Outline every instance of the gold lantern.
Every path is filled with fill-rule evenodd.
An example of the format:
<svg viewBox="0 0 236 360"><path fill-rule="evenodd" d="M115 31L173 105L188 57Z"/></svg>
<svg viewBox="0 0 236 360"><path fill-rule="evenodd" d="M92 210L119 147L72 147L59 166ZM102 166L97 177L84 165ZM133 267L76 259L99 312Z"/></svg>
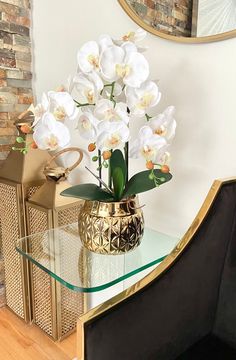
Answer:
<svg viewBox="0 0 236 360"><path fill-rule="evenodd" d="M14 146L18 148L18 151L11 150L8 157L4 162L0 170L0 210L2 237L2 248L5 266L6 303L11 310L26 321L30 320L28 270L27 261L20 258L19 254L15 251L15 246L18 239L27 235L26 224L25 202L44 183L44 176L42 170L43 164L50 159L50 155L45 151L29 148L28 154L23 154L19 149L26 145L17 143ZM27 113L27 117L18 119L15 124L21 137L28 143L32 143L32 135L20 132L23 125L30 126L34 118Z"/></svg>
<svg viewBox="0 0 236 360"><path fill-rule="evenodd" d="M51 277L36 266L32 264L31 269L32 302L33 318L34 323L55 340L60 339L75 329L78 317L84 312L83 295L72 291L60 284ZM79 212L84 202L74 198L67 198L60 195L62 191L70 186L66 179L69 172L79 165L83 157L82 151L77 148L67 148L57 153L52 159L53 160L66 152L75 151L79 152L79 159L74 165L67 169L60 167L51 167L50 162L46 164L44 171L46 178L45 184L31 197L27 203L27 225L29 234L40 232L77 222ZM43 246L38 246L38 242L31 241L31 251L38 257L45 257L45 261L49 261L45 255L45 250ZM58 263L53 262L50 266L56 266L60 267L60 271L68 271L66 264L60 264L60 258ZM71 250L69 248L63 249L58 249L58 251L65 251L69 260ZM51 239L54 250L58 245L59 239ZM55 237L53 233L49 236Z"/></svg>

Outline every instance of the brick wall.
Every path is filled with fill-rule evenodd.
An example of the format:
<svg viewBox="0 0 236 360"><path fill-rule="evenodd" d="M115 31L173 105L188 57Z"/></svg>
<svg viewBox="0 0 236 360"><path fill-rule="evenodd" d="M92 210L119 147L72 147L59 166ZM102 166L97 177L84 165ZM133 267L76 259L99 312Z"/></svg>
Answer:
<svg viewBox="0 0 236 360"><path fill-rule="evenodd" d="M15 139L16 131L14 124L15 120L19 114L28 108L33 101L32 89L31 56L30 33L30 0L0 0L0 164L6 157ZM4 303L4 275L2 254L0 249L0 308Z"/></svg>
<svg viewBox="0 0 236 360"><path fill-rule="evenodd" d="M32 78L31 67L30 27L30 0L5 0L0 2L0 160L5 158L9 149L9 144L13 143L16 132L14 125L14 121L19 113L23 112L33 100L31 78Z"/></svg>
<svg viewBox="0 0 236 360"><path fill-rule="evenodd" d="M191 36L192 14L192 10L193 0L128 0L128 1L138 15L148 24L160 31L169 34L173 35L189 37Z"/></svg>

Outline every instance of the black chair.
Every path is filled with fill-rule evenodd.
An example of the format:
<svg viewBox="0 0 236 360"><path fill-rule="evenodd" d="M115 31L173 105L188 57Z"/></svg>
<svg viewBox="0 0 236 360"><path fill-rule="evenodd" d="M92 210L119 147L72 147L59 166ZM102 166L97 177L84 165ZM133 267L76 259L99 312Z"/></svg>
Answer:
<svg viewBox="0 0 236 360"><path fill-rule="evenodd" d="M236 360L236 210L236 179L222 182L215 181L199 213L189 230L174 250L153 272L129 289L102 305L82 316L78 323L79 345L79 360L196 360L218 360Z"/></svg>

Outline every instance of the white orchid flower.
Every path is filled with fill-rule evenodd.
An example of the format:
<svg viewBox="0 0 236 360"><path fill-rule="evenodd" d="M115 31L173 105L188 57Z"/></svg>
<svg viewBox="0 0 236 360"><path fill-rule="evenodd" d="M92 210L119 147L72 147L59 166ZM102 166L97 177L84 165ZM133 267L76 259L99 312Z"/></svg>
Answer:
<svg viewBox="0 0 236 360"><path fill-rule="evenodd" d="M34 121L32 125L33 127L36 126L46 112L48 111L49 107L49 101L47 95L44 93L43 93L41 101L41 103L37 104L35 108L33 104L29 107L28 111L29 110L30 112L31 110L34 115Z"/></svg>
<svg viewBox="0 0 236 360"><path fill-rule="evenodd" d="M167 151L169 146L168 144L167 146L162 148L159 153L158 155L158 159L157 160L158 164L163 165L168 165L169 167L171 160L171 156L169 152Z"/></svg>
<svg viewBox="0 0 236 360"><path fill-rule="evenodd" d="M131 53L132 52L138 52L137 47L134 43L130 42L125 42L127 43L123 43L121 46L121 47L126 53L127 54Z"/></svg>
<svg viewBox="0 0 236 360"><path fill-rule="evenodd" d="M56 88L56 91L59 92L68 92L70 94L72 93L74 85L72 76L70 75L69 75L65 83L66 84L62 84Z"/></svg>
<svg viewBox="0 0 236 360"><path fill-rule="evenodd" d="M92 71L92 72L86 75L82 73L80 73L76 74L73 80L75 88L76 88L77 92L77 98L78 102L82 103L95 104L98 99L100 95L101 90L102 90L104 85L103 82L98 74L94 71Z"/></svg>
<svg viewBox="0 0 236 360"><path fill-rule="evenodd" d="M154 135L152 129L148 126L144 126L140 129L138 139L135 140L131 146L130 153L130 157L135 158L144 157L146 161L152 161L153 163L157 163L160 159L160 155L163 155L167 148L167 144L165 139L164 138L160 136Z"/></svg>
<svg viewBox="0 0 236 360"><path fill-rule="evenodd" d="M114 40L114 43L117 45L121 45L125 43L126 42L132 42L136 44L139 51L142 52L148 49L146 48L148 47L140 46L137 43L141 41L146 37L147 33L146 31L141 28L139 28L135 31L130 31L125 34L119 39Z"/></svg>
<svg viewBox="0 0 236 360"><path fill-rule="evenodd" d="M107 99L102 99L97 102L97 103L94 110L94 115L97 119L102 120L104 120L112 122L119 121L124 121L127 125L129 121L129 117L127 111L127 106L126 104L122 102L116 103L115 108L113 102Z"/></svg>
<svg viewBox="0 0 236 360"><path fill-rule="evenodd" d="M55 150L59 147L64 147L69 144L70 140L70 134L68 128L62 123L56 120L51 113L45 113L40 121L35 128L33 138L39 149L46 150Z"/></svg>
<svg viewBox="0 0 236 360"><path fill-rule="evenodd" d="M88 41L90 42L85 43L78 52L77 57L77 59L79 67L83 73L88 73L95 70L95 71L99 70L99 46L97 42L93 41Z"/></svg>
<svg viewBox="0 0 236 360"><path fill-rule="evenodd" d="M132 115L139 116L144 116L146 112L148 112L150 108L156 106L159 102L161 98L161 94L159 91L158 87L155 82L151 81L146 81L138 88L126 87L125 91L127 102L127 104L130 110Z"/></svg>
<svg viewBox="0 0 236 360"><path fill-rule="evenodd" d="M105 34L99 37L98 41L100 52L101 53L106 49L111 46L114 45L114 44L111 37L109 35Z"/></svg>
<svg viewBox="0 0 236 360"><path fill-rule="evenodd" d="M55 118L60 121L64 121L67 119L73 120L77 116L78 112L74 101L71 95L67 92L61 92L49 91L48 94L49 99L50 103L50 112L52 112Z"/></svg>
<svg viewBox="0 0 236 360"><path fill-rule="evenodd" d="M135 51L134 44L131 46L126 44L123 48L123 44L121 47L113 45L109 47L104 51L101 56L100 63L101 71L104 78L109 81L115 81L122 78L124 84L133 87L139 87L147 78L149 74L149 65L147 61L143 55Z"/></svg>
<svg viewBox="0 0 236 360"><path fill-rule="evenodd" d="M123 41L128 41L136 43L137 42L141 41L146 37L147 33L146 31L141 28L139 28L135 31L130 31L123 35L122 38Z"/></svg>
<svg viewBox="0 0 236 360"><path fill-rule="evenodd" d="M83 138L92 142L96 141L97 133L97 126L99 122L93 115L92 112L86 111L84 112L83 112L79 118L77 128L78 129L80 134Z"/></svg>
<svg viewBox="0 0 236 360"><path fill-rule="evenodd" d="M113 42L110 36L105 34L106 35L101 35L98 40L98 42L94 41L90 41L86 43L82 46L78 52L77 57L78 64L81 71L86 74L92 71L100 71L99 60L101 53L109 47L113 45Z"/></svg>
<svg viewBox="0 0 236 360"><path fill-rule="evenodd" d="M149 122L149 124L153 132L153 134L156 134L165 138L168 143L170 143L174 137L175 136L176 126L176 122L174 118L175 108L174 106L169 106L163 113L158 115L158 116L152 118Z"/></svg>
<svg viewBox="0 0 236 360"><path fill-rule="evenodd" d="M118 148L125 145L123 144L128 141L130 137L130 133L129 129L125 123L123 122L115 122L103 121L98 124L98 130L99 134L97 140L97 146L99 150L109 150Z"/></svg>

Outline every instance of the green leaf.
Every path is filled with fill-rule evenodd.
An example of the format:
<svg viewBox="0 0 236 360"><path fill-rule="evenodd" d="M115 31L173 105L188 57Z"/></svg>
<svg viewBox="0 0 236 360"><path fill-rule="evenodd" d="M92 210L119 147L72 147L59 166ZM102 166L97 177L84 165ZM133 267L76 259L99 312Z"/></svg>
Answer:
<svg viewBox="0 0 236 360"><path fill-rule="evenodd" d="M123 198L129 196L148 191L154 188L158 185L161 185L171 180L172 176L170 173L165 174L158 169L154 170L153 169L154 176L155 175L153 179L150 179L150 172L149 170L138 173L133 176L129 181L124 192Z"/></svg>
<svg viewBox="0 0 236 360"><path fill-rule="evenodd" d="M17 143L23 143L26 141L21 137L17 137L16 140Z"/></svg>
<svg viewBox="0 0 236 360"><path fill-rule="evenodd" d="M113 171L113 174L112 178L113 182L114 196L116 201L120 201L122 197L123 192L125 184L125 180L123 172L121 168L120 167L116 167Z"/></svg>
<svg viewBox="0 0 236 360"><path fill-rule="evenodd" d="M114 201L114 197L112 195L95 184L81 184L79 185L73 186L61 192L61 195L64 196L80 198L86 200L90 200L105 201L109 202L110 201Z"/></svg>
<svg viewBox="0 0 236 360"><path fill-rule="evenodd" d="M110 160L111 172L111 176L113 179L113 173L115 169L119 167L122 171L124 179L126 179L127 173L127 169L123 154L121 150L117 149L114 152L113 150Z"/></svg>

